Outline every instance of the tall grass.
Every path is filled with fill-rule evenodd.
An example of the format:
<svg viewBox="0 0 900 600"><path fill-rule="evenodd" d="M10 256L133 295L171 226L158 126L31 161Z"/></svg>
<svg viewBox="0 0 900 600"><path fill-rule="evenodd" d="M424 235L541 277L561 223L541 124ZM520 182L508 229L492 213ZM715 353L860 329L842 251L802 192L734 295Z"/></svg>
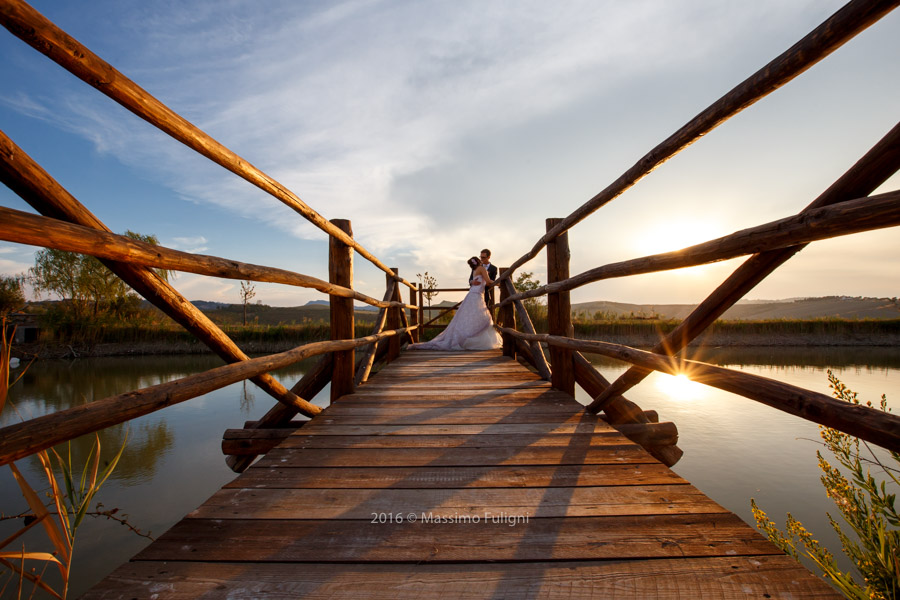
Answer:
<svg viewBox="0 0 900 600"><path fill-rule="evenodd" d="M90 512L90 503L115 468L125 448L125 442L101 470L101 446L99 436L95 434L94 444L79 473L77 465L73 465L71 448L65 458L54 449L37 452L43 481L39 489L46 487L47 504L13 461L8 465L31 512L16 516L23 520L23 526L0 542L0 564L6 571L0 570L0 597L8 589L13 590L20 599L27 587L31 586L30 598L40 589L55 598L63 599L67 597L77 530L86 516L104 514L98 506L96 511ZM10 382L9 362L12 354L12 344L7 335L5 315L0 322L0 412L9 407L15 409L8 400L8 390L23 376L28 367L24 367L16 379ZM39 524L46 534L46 548L39 550L27 549L20 538ZM46 567L55 567L59 573L59 584L47 578ZM54 463L51 453L62 479L61 485L54 471ZM33 568L33 564L44 565L40 571Z"/></svg>

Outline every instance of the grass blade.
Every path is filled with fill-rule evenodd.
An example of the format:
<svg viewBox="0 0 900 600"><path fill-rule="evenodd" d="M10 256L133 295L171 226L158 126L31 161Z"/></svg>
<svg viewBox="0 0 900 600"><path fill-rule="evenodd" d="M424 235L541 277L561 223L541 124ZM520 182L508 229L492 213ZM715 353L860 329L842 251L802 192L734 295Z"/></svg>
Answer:
<svg viewBox="0 0 900 600"><path fill-rule="evenodd" d="M42 518L42 523L51 541L59 554L67 564L70 559L70 546L66 535L65 539L53 520L46 518L49 514L49 512L41 501L38 496L24 478L13 462L8 464L13 473L14 477L19 485L23 495L32 511L37 517ZM65 571L60 567L61 572L65 578Z"/></svg>
<svg viewBox="0 0 900 600"><path fill-rule="evenodd" d="M37 525L45 518L50 515L49 514L42 517L35 518L32 522L26 525L17 531L7 538L0 542L0 549L4 548L14 541L19 537L28 531L33 527ZM0 597L2 597L2 593L0 593Z"/></svg>
<svg viewBox="0 0 900 600"><path fill-rule="evenodd" d="M14 564L0 557L0 563L19 575L45 590L54 597L63 600L63 598L60 594L44 583L41 577L30 574L24 570L24 561L21 569ZM17 556L22 556L23 553L18 553Z"/></svg>
<svg viewBox="0 0 900 600"><path fill-rule="evenodd" d="M21 558L31 560L52 561L50 562L60 563L60 561L52 554L44 552L0 552L0 558Z"/></svg>
<svg viewBox="0 0 900 600"><path fill-rule="evenodd" d="M65 536L64 541L68 550L66 563L68 564L71 560L71 556L72 540L69 525L68 513L64 504L64 497L60 491L55 477L52 471L52 466L48 455L46 451L36 453L39 459L45 472L55 505L59 522Z"/></svg>

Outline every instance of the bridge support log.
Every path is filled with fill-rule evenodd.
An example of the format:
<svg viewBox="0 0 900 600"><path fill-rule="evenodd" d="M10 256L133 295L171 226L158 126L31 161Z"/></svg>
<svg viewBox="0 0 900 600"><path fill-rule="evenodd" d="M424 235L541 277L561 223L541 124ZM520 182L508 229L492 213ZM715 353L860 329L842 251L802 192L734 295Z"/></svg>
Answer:
<svg viewBox="0 0 900 600"><path fill-rule="evenodd" d="M420 333L417 326L421 321L419 316L423 314L420 309L410 309L409 327L416 327L411 332L410 337L412 343L418 343L420 338ZM412 305L417 305L417 288L417 284L412 284L416 287L410 288L409 297L410 297L409 304Z"/></svg>
<svg viewBox="0 0 900 600"><path fill-rule="evenodd" d="M659 421L656 411L644 411L636 404L621 396L615 396L607 406L605 413L607 422L618 428L633 424L640 425ZM611 385L580 352L575 352L573 358L577 383L592 397L596 397ZM678 462L683 454L682 450L675 445L677 438L671 444L647 445L637 439L631 437L625 429L622 433L637 443L641 444L652 456L667 466L671 467Z"/></svg>
<svg viewBox="0 0 900 600"><path fill-rule="evenodd" d="M512 304L503 305L502 303L505 298L510 297L508 286L500 284L500 306L497 319L500 326L505 328L516 329L516 321L514 308ZM506 334L502 334L503 351L503 355L512 358L516 358L516 342L513 336ZM501 266L498 273L502 276L507 269Z"/></svg>
<svg viewBox="0 0 900 600"><path fill-rule="evenodd" d="M332 235L329 239L329 282L352 289L353 275L353 248ZM330 398L332 402L343 396L354 392L355 351L351 349L346 351L335 352L333 358L331 391ZM355 324L353 299L330 296L331 340L351 339L355 338ZM335 219L330 222L352 238L351 221L343 219Z"/></svg>
<svg viewBox="0 0 900 600"><path fill-rule="evenodd" d="M547 294L548 310L548 327L550 335L573 337L574 333L571 321L571 308L570 293L566 291ZM575 380L572 351L564 348L550 346L549 350L551 367L551 382L554 388L574 396ZM570 254L567 232L563 232L547 244L547 270L549 283L568 279ZM546 231L552 230L562 219L549 217L546 221Z"/></svg>
<svg viewBox="0 0 900 600"><path fill-rule="evenodd" d="M358 386L366 382L371 373L372 368L376 361L379 350L385 350L382 345L376 343L369 347L364 356L360 358L359 363L356 368L355 383ZM388 308L380 309L376 318L373 333L380 333L384 330L387 320ZM398 284L391 279L388 279L384 300L387 301L393 297Z"/></svg>
<svg viewBox="0 0 900 600"><path fill-rule="evenodd" d="M388 344L387 363L391 362L400 356L401 338L396 336L389 339L387 343ZM387 318L387 329L391 330L400 328L401 320L401 310L395 307L388 309ZM390 275L386 275L387 284L390 286L396 283L395 279L398 273L399 269L395 267L391 267L394 277ZM400 294L398 286L393 285L393 295L392 300L400 300Z"/></svg>

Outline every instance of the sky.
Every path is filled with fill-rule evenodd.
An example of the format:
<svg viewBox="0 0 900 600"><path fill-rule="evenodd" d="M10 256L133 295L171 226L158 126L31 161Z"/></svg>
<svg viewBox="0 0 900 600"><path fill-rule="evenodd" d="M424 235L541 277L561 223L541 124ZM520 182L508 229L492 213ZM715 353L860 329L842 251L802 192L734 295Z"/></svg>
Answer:
<svg viewBox="0 0 900 600"><path fill-rule="evenodd" d="M141 2L33 0L35 8L164 103L289 188L326 219L351 219L355 239L411 282L427 270L444 287L465 287L468 276L467 258L490 247L495 265L506 266L530 250L545 230L545 218L565 217L617 178L647 152L722 95L799 40L843 5L835 0L727 2L719 0L549 1L457 0L452 1L145 0ZM900 113L900 11L894 11L798 78L714 130L568 232L572 274L607 263L684 247L800 212L896 124ZM155 129L3 30L0 34L0 128L116 233L129 229L157 236L163 246L288 269L327 280L327 236L276 200ZM750 300L832 295L891 297L900 294L900 234L890 229L814 243L747 294ZM594 283L572 291L572 302L603 300L651 304L700 302L741 263L736 259L708 266ZM180 273L172 283L187 299L240 303L239 282ZM256 301L285 307L328 298L313 290L258 283ZM36 248L0 241L0 274L18 274L33 266ZM384 274L357 255L353 287L375 298L383 296ZM0 205L34 212L7 188L0 186ZM546 282L544 252L521 269ZM898 189L896 175L877 191Z"/></svg>

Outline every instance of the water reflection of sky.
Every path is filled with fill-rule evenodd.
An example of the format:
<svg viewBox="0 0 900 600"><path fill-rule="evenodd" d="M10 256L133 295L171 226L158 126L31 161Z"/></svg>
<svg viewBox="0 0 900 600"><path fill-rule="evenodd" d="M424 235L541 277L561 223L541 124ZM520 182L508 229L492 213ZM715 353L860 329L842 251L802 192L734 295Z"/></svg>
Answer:
<svg viewBox="0 0 900 600"><path fill-rule="evenodd" d="M684 457L673 469L722 505L752 523L748 499L755 497L772 518L781 523L789 510L834 549L836 540L824 515L833 508L822 493L816 461L818 430L815 425L749 400L714 388L687 386L676 394L663 375L655 374L626 395L643 408L658 410L661 420L677 423ZM242 427L245 420L257 420L275 402L252 384L239 383L132 421L128 426L128 443L120 465L98 498L107 508L120 507L136 526L159 535L235 476L221 455L220 442L225 429ZM220 358L198 356L89 359L74 361L41 361L12 391L11 398L24 413L38 415L163 382L221 365ZM728 349L705 350L700 358L829 394L825 370L828 366L865 400L876 402L883 392L896 404L900 403L900 349L811 349ZM72 598L146 545L148 541L128 533L120 524L88 519L78 539ZM0 511L11 515L26 508L8 469L0 469ZM115 451L124 439L125 425L100 433L106 455ZM598 370L611 381L627 368L621 362L595 358ZM310 362L276 372L275 377L289 388L300 378ZM18 462L29 481L37 481L38 469L33 458ZM73 441L75 456L85 456L91 439ZM316 397L316 404L327 405L328 389ZM0 417L3 424L19 420L9 412ZM8 524L0 524L0 539L11 530ZM579 389L579 401L588 402L586 395Z"/></svg>

